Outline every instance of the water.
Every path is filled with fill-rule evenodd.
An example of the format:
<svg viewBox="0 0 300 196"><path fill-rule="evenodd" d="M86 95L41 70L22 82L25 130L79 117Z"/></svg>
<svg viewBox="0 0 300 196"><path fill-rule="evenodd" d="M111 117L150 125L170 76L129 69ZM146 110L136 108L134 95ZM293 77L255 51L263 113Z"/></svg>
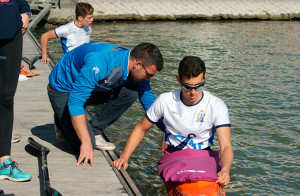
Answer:
<svg viewBox="0 0 300 196"><path fill-rule="evenodd" d="M185 55L197 55L206 62L208 77L204 88L224 100L228 107L232 124L232 142L234 149L234 159L231 171L231 184L225 188L228 195L300 195L299 185L300 179L299 169L300 163L299 143L300 101L299 87L300 81L300 21L229 21L223 22L183 21L177 22L123 22L97 23L93 25L92 40L119 44L131 48L141 42L151 42L158 45L164 57L165 68L151 80L153 90L156 95L179 88L176 78L178 63ZM128 171L137 181L147 195L166 195L162 180L157 176L156 163L161 158L161 146L163 134L154 126L147 134L131 158ZM120 119L106 130L107 135L116 145L116 151L121 153L128 137L135 124L145 115L141 106L137 101ZM56 61L63 55L58 39L49 44L49 52ZM34 33L38 36L43 32L55 26L46 26L46 28L37 29ZM215 140L214 149L218 150L218 145Z"/></svg>

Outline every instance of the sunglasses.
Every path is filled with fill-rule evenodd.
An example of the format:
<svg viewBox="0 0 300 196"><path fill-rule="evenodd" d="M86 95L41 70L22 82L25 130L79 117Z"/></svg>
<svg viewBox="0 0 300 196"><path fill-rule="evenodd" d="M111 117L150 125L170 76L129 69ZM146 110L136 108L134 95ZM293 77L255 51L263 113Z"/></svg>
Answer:
<svg viewBox="0 0 300 196"><path fill-rule="evenodd" d="M146 79L148 79L154 76L154 74L150 74L145 67L143 63L142 62L142 67L145 69L146 73Z"/></svg>
<svg viewBox="0 0 300 196"><path fill-rule="evenodd" d="M195 85L190 85L185 83L180 80L180 83L184 89L188 91L192 91L194 89L196 91L200 90L203 85L204 87L205 81L201 82L203 83L199 83Z"/></svg>

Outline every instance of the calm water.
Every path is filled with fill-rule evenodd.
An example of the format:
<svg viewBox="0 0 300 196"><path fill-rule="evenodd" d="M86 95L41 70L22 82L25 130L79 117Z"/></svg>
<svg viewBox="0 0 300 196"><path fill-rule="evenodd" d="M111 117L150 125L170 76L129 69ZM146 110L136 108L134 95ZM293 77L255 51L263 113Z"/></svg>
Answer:
<svg viewBox="0 0 300 196"><path fill-rule="evenodd" d="M195 55L200 57L206 62L208 79L204 88L224 100L229 109L232 126L232 141L235 156L231 172L231 183L226 189L228 195L300 195L299 185L300 179L299 169L300 163L299 142L300 122L300 94L299 90L300 78L300 22L276 21L257 21L211 22L182 21L178 22L125 22L97 23L93 25L92 41L102 41L125 46L131 48L141 42L152 42L159 46L165 61L165 68L151 80L153 90L156 95L179 88L175 78L179 61L186 55ZM156 163L161 158L161 146L163 134L156 128L152 128L132 156L128 171L137 181L147 195L166 195L162 180L157 176ZM121 153L128 137L135 124L142 118L144 111L137 101L118 122L107 128L106 133L110 140L117 145L116 151ZM50 43L50 53L57 62L63 54L58 40ZM40 33L55 26L47 26L35 31L37 37ZM217 141L213 149L218 149Z"/></svg>

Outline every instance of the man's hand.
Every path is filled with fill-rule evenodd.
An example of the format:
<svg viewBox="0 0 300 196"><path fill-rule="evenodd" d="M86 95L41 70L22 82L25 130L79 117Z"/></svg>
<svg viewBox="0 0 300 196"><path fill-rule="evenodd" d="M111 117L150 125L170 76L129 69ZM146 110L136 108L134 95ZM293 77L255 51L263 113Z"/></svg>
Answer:
<svg viewBox="0 0 300 196"><path fill-rule="evenodd" d="M29 26L29 17L26 13L22 13L24 14L21 14L23 25L21 29L22 31L23 36L26 32Z"/></svg>
<svg viewBox="0 0 300 196"><path fill-rule="evenodd" d="M48 62L49 64L50 60L47 55L47 51L48 41L50 39L54 39L58 37L56 35L54 29L51 30L47 32L42 34L41 37L41 49L42 59L39 61L44 62Z"/></svg>
<svg viewBox="0 0 300 196"><path fill-rule="evenodd" d="M128 159L126 159L121 157L117 160L112 162L112 166L119 170L120 170L122 165L123 165L124 169L126 170L128 167Z"/></svg>
<svg viewBox="0 0 300 196"><path fill-rule="evenodd" d="M47 55L44 56L43 54L42 57L40 60L40 62L42 62L49 63L50 61L50 60Z"/></svg>
<svg viewBox="0 0 300 196"><path fill-rule="evenodd" d="M128 168L128 160L136 148L143 138L146 132L152 127L154 123L151 122L144 116L141 122L136 125L131 134L127 142L124 150L122 154L118 160L112 162L112 167L114 167L119 170L121 169L121 166L123 166L125 170Z"/></svg>
<svg viewBox="0 0 300 196"><path fill-rule="evenodd" d="M81 144L80 150L80 154L78 160L76 164L77 166L81 164L83 161L83 166L86 166L89 160L91 166L95 165L94 164L94 153L93 148L91 143L87 143L85 144Z"/></svg>
<svg viewBox="0 0 300 196"><path fill-rule="evenodd" d="M215 182L218 183L223 186L225 186L229 184L230 180L229 172L222 170L217 174L219 179Z"/></svg>

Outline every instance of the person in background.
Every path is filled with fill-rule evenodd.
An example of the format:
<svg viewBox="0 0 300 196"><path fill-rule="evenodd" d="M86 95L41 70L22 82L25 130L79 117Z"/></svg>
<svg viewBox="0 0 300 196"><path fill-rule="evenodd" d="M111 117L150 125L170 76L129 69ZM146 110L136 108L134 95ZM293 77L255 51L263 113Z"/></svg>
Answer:
<svg viewBox="0 0 300 196"><path fill-rule="evenodd" d="M41 47L42 55L41 62L49 62L50 60L47 55L47 50L48 40L51 39L60 38L64 54L85 43L90 43L90 36L92 32L91 26L93 21L93 13L94 9L91 4L81 2L76 4L75 14L77 15L75 20L64 25L60 26L45 33L41 37Z"/></svg>
<svg viewBox="0 0 300 196"><path fill-rule="evenodd" d="M102 150L114 150L115 144L105 141L102 135L105 128L115 122L136 100L138 96L141 103L145 109L150 107L155 99L154 95L151 89L149 79L159 71L163 69L163 59L158 47L151 43L142 43L138 45L132 50L116 45L98 42L84 44L65 54L62 58L52 70L49 76L48 95L55 114L58 118L64 138L75 151L79 152L79 157L77 161L77 166L83 162L84 167L88 162L94 166L94 157L93 152L94 148ZM88 122L85 115L85 109L87 105L103 105L95 115Z"/></svg>
<svg viewBox="0 0 300 196"><path fill-rule="evenodd" d="M112 162L112 166L119 170L122 165L125 170L128 166L128 159L134 151L143 138L146 132L157 122L162 119L165 126L165 141L168 146L164 155L179 151L190 148L200 150L211 150L210 147L213 143L215 133L217 133L218 140L220 148L221 170L217 175L218 177L217 183L225 186L230 182L229 174L233 158L233 151L231 143L230 130L230 123L228 110L224 102L220 99L216 97L209 92L201 89L206 79L206 70L204 62L200 58L193 56L186 56L179 64L177 80L181 87L181 89L171 92L162 94L158 97L147 111L145 116L134 128L128 140L123 153L118 160Z"/></svg>
<svg viewBox="0 0 300 196"><path fill-rule="evenodd" d="M23 45L23 36L27 31L29 24L29 18L31 15L30 7L27 1L23 0L0 0L0 73L0 179L8 179L12 181L29 181L32 177L29 173L25 173L18 169L16 162L12 160L10 156L11 152L11 144L14 113L13 115L14 98L17 86L20 69Z"/></svg>

